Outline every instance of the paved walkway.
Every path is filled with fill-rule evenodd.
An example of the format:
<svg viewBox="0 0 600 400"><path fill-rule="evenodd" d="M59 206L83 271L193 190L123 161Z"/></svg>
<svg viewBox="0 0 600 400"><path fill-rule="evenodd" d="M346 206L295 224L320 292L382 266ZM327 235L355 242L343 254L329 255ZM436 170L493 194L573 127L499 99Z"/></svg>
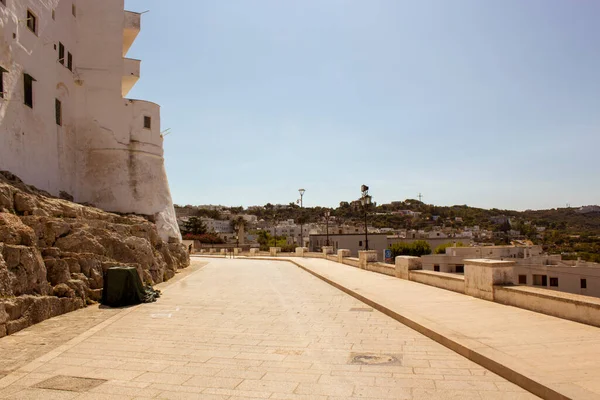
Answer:
<svg viewBox="0 0 600 400"><path fill-rule="evenodd" d="M124 309L103 322L43 356L0 379L0 399L296 399L335 400L359 398L378 399L532 399L536 397L433 341L332 287L290 263L262 261L215 259L203 268L166 288L159 302Z"/></svg>
<svg viewBox="0 0 600 400"><path fill-rule="evenodd" d="M417 283L367 271L322 259L290 258L294 262L367 299L390 310L410 322L415 323L433 332L444 340L448 339L468 349L471 354L477 353L554 391L543 396L552 398L592 399L600 399L600 329L590 326L488 301Z"/></svg>

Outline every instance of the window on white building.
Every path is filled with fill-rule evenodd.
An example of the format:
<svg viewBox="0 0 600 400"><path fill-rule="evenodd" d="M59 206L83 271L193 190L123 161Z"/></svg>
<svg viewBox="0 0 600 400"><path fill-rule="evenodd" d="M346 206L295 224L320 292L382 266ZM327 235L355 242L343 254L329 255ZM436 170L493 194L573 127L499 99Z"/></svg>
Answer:
<svg viewBox="0 0 600 400"><path fill-rule="evenodd" d="M27 10L27 26L33 33L37 34L37 17L31 10Z"/></svg>
<svg viewBox="0 0 600 400"><path fill-rule="evenodd" d="M536 286L547 286L547 276L545 275L533 275L533 285Z"/></svg>
<svg viewBox="0 0 600 400"><path fill-rule="evenodd" d="M149 116L144 116L144 128L147 129L151 129L151 117Z"/></svg>
<svg viewBox="0 0 600 400"><path fill-rule="evenodd" d="M580 279L580 285L581 289L586 289L587 287L587 280L585 279Z"/></svg>
<svg viewBox="0 0 600 400"><path fill-rule="evenodd" d="M56 18L56 14L55 9L52 9L52 19L55 20Z"/></svg>
<svg viewBox="0 0 600 400"><path fill-rule="evenodd" d="M59 60L59 64L60 62L63 66L65 62L65 49L64 45L60 42L59 43L58 49L59 55L58 54Z"/></svg>
<svg viewBox="0 0 600 400"><path fill-rule="evenodd" d="M56 123L58 126L62 126L62 104L60 100L56 99L55 100L55 115Z"/></svg>
<svg viewBox="0 0 600 400"><path fill-rule="evenodd" d="M8 73L8 71L1 67L0 68L0 98L4 98L4 73Z"/></svg>
<svg viewBox="0 0 600 400"><path fill-rule="evenodd" d="M72 6L72 13L75 18L77 13L77 12L75 3L73 3Z"/></svg>
<svg viewBox="0 0 600 400"><path fill-rule="evenodd" d="M24 104L30 107L31 108L33 108L33 82L36 80L30 75L25 73L24 76Z"/></svg>
<svg viewBox="0 0 600 400"><path fill-rule="evenodd" d="M67 67L71 72L73 69L73 58L71 53L69 52L68 51L67 63Z"/></svg>
<svg viewBox="0 0 600 400"><path fill-rule="evenodd" d="M550 277L549 282L550 280L550 286L553 287L557 287L559 286L559 282L558 277Z"/></svg>

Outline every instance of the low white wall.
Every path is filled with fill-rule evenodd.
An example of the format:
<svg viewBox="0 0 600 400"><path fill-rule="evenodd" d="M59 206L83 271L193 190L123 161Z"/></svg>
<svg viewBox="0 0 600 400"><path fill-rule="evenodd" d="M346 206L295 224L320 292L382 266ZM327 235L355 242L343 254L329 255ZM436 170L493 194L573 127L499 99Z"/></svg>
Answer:
<svg viewBox="0 0 600 400"><path fill-rule="evenodd" d="M349 257L345 257L342 259L342 263L346 265L348 265L359 268L359 259L357 258Z"/></svg>
<svg viewBox="0 0 600 400"><path fill-rule="evenodd" d="M381 263L377 262L378 263L368 263L366 267L367 270L370 271L379 273L391 276L395 276L395 266L390 264Z"/></svg>
<svg viewBox="0 0 600 400"><path fill-rule="evenodd" d="M411 270L409 273L409 279L412 281L452 291L463 294L465 293L465 281L464 276L454 274L421 270Z"/></svg>
<svg viewBox="0 0 600 400"><path fill-rule="evenodd" d="M545 289L521 286L494 286L494 300L499 303L513 306L561 318L599 327L600 327L600 299L591 297L566 293Z"/></svg>

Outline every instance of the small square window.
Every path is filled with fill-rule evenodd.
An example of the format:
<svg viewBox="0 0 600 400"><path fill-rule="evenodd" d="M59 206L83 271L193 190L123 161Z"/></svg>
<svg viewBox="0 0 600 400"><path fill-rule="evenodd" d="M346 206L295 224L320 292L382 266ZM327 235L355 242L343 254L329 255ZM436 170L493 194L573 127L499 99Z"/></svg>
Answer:
<svg viewBox="0 0 600 400"><path fill-rule="evenodd" d="M33 12L29 10L27 10L27 26L33 33L37 34L37 18Z"/></svg>
<svg viewBox="0 0 600 400"><path fill-rule="evenodd" d="M464 273L464 265L456 265L456 267L455 272L458 273Z"/></svg>
<svg viewBox="0 0 600 400"><path fill-rule="evenodd" d="M528 284L527 283L527 275L519 275L518 278L518 283L524 285Z"/></svg>
<svg viewBox="0 0 600 400"><path fill-rule="evenodd" d="M581 289L586 289L587 287L587 280L585 279L580 279L580 285Z"/></svg>
<svg viewBox="0 0 600 400"><path fill-rule="evenodd" d="M147 129L151 129L151 117L147 116L144 116L144 128Z"/></svg>
<svg viewBox="0 0 600 400"><path fill-rule="evenodd" d="M71 53L69 52L68 51L67 63L67 67L71 72L73 69L73 58Z"/></svg>
<svg viewBox="0 0 600 400"><path fill-rule="evenodd" d="M64 45L60 42L59 43L58 52L59 52L58 56L59 60L59 64L60 62L63 66L65 63L65 49Z"/></svg>
<svg viewBox="0 0 600 400"><path fill-rule="evenodd" d="M550 280L550 286L553 287L558 287L559 285L559 281L557 277L550 277L549 282Z"/></svg>
<svg viewBox="0 0 600 400"><path fill-rule="evenodd" d="M56 99L55 100L55 113L56 123L58 126L62 126L62 104L60 100Z"/></svg>
<svg viewBox="0 0 600 400"><path fill-rule="evenodd" d="M440 266L438 265L434 265L434 271L436 272L440 272Z"/></svg>
<svg viewBox="0 0 600 400"><path fill-rule="evenodd" d="M359 246L360 248L363 244L363 242L361 241L359 241Z"/></svg>

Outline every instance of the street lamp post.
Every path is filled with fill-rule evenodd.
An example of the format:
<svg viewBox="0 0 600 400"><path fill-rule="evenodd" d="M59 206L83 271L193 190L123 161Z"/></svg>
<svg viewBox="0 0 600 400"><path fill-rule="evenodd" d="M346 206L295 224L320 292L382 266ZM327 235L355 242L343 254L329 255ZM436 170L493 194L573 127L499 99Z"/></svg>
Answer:
<svg viewBox="0 0 600 400"><path fill-rule="evenodd" d="M325 212L326 222L326 246L329 246L329 239L328 224L331 212L329 210Z"/></svg>
<svg viewBox="0 0 600 400"><path fill-rule="evenodd" d="M304 247L303 236L303 212L302 214L303 206L303 196L306 190L301 188L301 189L298 190L300 195L300 203L301 211L300 216L301 232L301 236L300 240L301 246L299 247Z"/></svg>
<svg viewBox="0 0 600 400"><path fill-rule="evenodd" d="M361 188L362 195L361 198L361 203L364 209L365 234L365 248L368 252L369 249L368 240L367 215L367 209L369 205L370 207L371 201L371 197L368 193L369 187L365 185L362 185Z"/></svg>

